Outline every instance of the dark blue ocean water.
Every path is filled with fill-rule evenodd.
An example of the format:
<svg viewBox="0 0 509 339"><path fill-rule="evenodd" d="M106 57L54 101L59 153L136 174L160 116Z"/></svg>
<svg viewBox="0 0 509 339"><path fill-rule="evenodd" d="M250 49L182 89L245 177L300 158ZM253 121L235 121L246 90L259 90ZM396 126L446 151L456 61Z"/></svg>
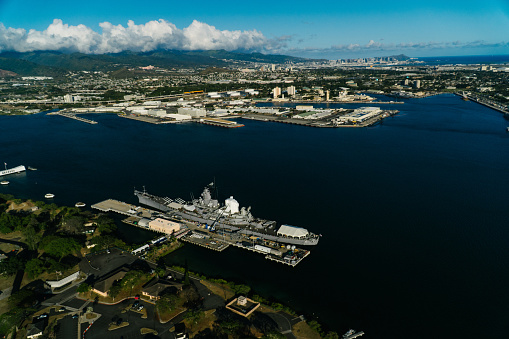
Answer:
<svg viewBox="0 0 509 339"><path fill-rule="evenodd" d="M187 199L215 178L221 199L232 195L244 206L252 206L253 215L303 227L324 235L318 246L312 248L311 255L294 269L265 260L262 256L234 249L218 253L187 245L167 258L168 263L182 264L187 260L191 270L251 285L257 293L275 298L305 314L314 316L332 330L343 333L350 328L366 331L366 338L505 338L509 332L509 246L509 202L506 198L509 187L509 135L504 131L509 124L502 114L450 94L424 99L406 100L404 105L382 106L388 109L399 109L401 113L376 126L360 129L325 129L243 120L245 127L232 130L198 124L152 125L107 115L90 115L100 124L90 125L61 117L44 115L0 117L0 163L5 161L11 167L22 163L39 169L10 177L11 185L0 187L1 192L42 200L45 193L55 193L55 203L68 205L82 200L89 205L107 198L136 203L132 188L145 186L150 193ZM121 237L140 242L153 235L123 225Z"/></svg>
<svg viewBox="0 0 509 339"><path fill-rule="evenodd" d="M431 57L419 57L418 60L423 61L429 65L457 64L494 64L509 63L509 55L475 55L473 56L453 56Z"/></svg>

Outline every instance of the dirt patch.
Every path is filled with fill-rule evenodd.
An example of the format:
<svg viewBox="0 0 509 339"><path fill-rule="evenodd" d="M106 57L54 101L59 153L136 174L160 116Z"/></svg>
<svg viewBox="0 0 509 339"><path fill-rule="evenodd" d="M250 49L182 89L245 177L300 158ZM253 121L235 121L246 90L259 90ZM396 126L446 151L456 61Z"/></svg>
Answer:
<svg viewBox="0 0 509 339"><path fill-rule="evenodd" d="M310 326L304 321L302 321L292 327L293 334L299 339L301 338L304 339L319 339L321 338L319 334L317 332L310 328Z"/></svg>
<svg viewBox="0 0 509 339"><path fill-rule="evenodd" d="M13 211L32 211L33 208L37 206L32 202L33 201L28 200L18 204L17 204L13 201L9 201L10 204L6 211L6 212Z"/></svg>
<svg viewBox="0 0 509 339"><path fill-rule="evenodd" d="M142 328L141 327L140 332L142 335L149 334L149 333L154 335L158 335L158 332L156 330L148 328Z"/></svg>
<svg viewBox="0 0 509 339"><path fill-rule="evenodd" d="M125 327L129 325L129 322L122 322L120 325L112 324L108 327L109 332L110 331L115 330L119 328Z"/></svg>

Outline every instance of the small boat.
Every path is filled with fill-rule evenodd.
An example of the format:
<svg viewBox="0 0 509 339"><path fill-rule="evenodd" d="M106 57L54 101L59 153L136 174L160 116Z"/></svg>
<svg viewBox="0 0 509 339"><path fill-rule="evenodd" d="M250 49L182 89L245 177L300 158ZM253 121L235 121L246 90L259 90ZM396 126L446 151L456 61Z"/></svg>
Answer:
<svg viewBox="0 0 509 339"><path fill-rule="evenodd" d="M30 166L29 167L28 165L28 169L32 171L36 171L38 169Z"/></svg>
<svg viewBox="0 0 509 339"><path fill-rule="evenodd" d="M44 197L47 199L55 198L54 197L55 195L51 193L46 193Z"/></svg>
<svg viewBox="0 0 509 339"><path fill-rule="evenodd" d="M7 185L11 182L7 181L1 181L0 184L3 185Z"/></svg>
<svg viewBox="0 0 509 339"><path fill-rule="evenodd" d="M86 205L85 203L81 202L77 202L75 205L75 207L82 208L80 207L85 207Z"/></svg>

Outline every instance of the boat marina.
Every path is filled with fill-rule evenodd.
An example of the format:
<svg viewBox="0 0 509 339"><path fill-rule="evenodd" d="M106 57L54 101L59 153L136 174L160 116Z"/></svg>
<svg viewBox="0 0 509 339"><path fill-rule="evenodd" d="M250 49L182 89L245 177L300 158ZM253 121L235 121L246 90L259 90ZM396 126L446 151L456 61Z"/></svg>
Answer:
<svg viewBox="0 0 509 339"><path fill-rule="evenodd" d="M285 244L267 239L258 236L218 229L213 230L207 225L194 220L188 219L162 212L112 199L108 199L92 205L91 208L104 212L113 212L127 216L122 222L137 227L150 230L170 236L173 236L184 242L219 252L221 252L231 246L240 248L265 255L266 259L294 267L310 254L309 250L298 248L295 245ZM142 254L143 250L137 251L138 249L133 251L134 254Z"/></svg>

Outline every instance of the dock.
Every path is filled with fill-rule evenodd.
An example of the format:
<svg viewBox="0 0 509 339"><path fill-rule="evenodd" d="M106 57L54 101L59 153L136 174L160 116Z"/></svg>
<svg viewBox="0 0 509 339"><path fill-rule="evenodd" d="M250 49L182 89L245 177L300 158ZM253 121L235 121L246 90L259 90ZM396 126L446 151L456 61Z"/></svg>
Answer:
<svg viewBox="0 0 509 339"><path fill-rule="evenodd" d="M80 117L73 113L57 112L54 112L46 114L49 115L54 115L66 117L72 119L90 124L97 124L97 122L93 120L87 119Z"/></svg>
<svg viewBox="0 0 509 339"><path fill-rule="evenodd" d="M242 124L238 124L237 122L223 119L213 118L202 118L197 122L204 124L210 125L227 128L235 128L244 127L244 125Z"/></svg>
<svg viewBox="0 0 509 339"><path fill-rule="evenodd" d="M231 246L233 246L256 253L264 255L265 259L294 267L310 254L309 250L300 249L293 246L282 244L268 239L264 239L239 232L232 233L225 230L210 231L205 226L194 221L182 219L176 219L159 211L157 211L113 199L108 199L92 205L91 208L104 212L112 212L127 216L128 217L121 221L129 225L156 232L155 230L139 225L139 221L143 218L150 219L161 217L181 224L181 230L173 234L179 240L217 252L221 252Z"/></svg>

